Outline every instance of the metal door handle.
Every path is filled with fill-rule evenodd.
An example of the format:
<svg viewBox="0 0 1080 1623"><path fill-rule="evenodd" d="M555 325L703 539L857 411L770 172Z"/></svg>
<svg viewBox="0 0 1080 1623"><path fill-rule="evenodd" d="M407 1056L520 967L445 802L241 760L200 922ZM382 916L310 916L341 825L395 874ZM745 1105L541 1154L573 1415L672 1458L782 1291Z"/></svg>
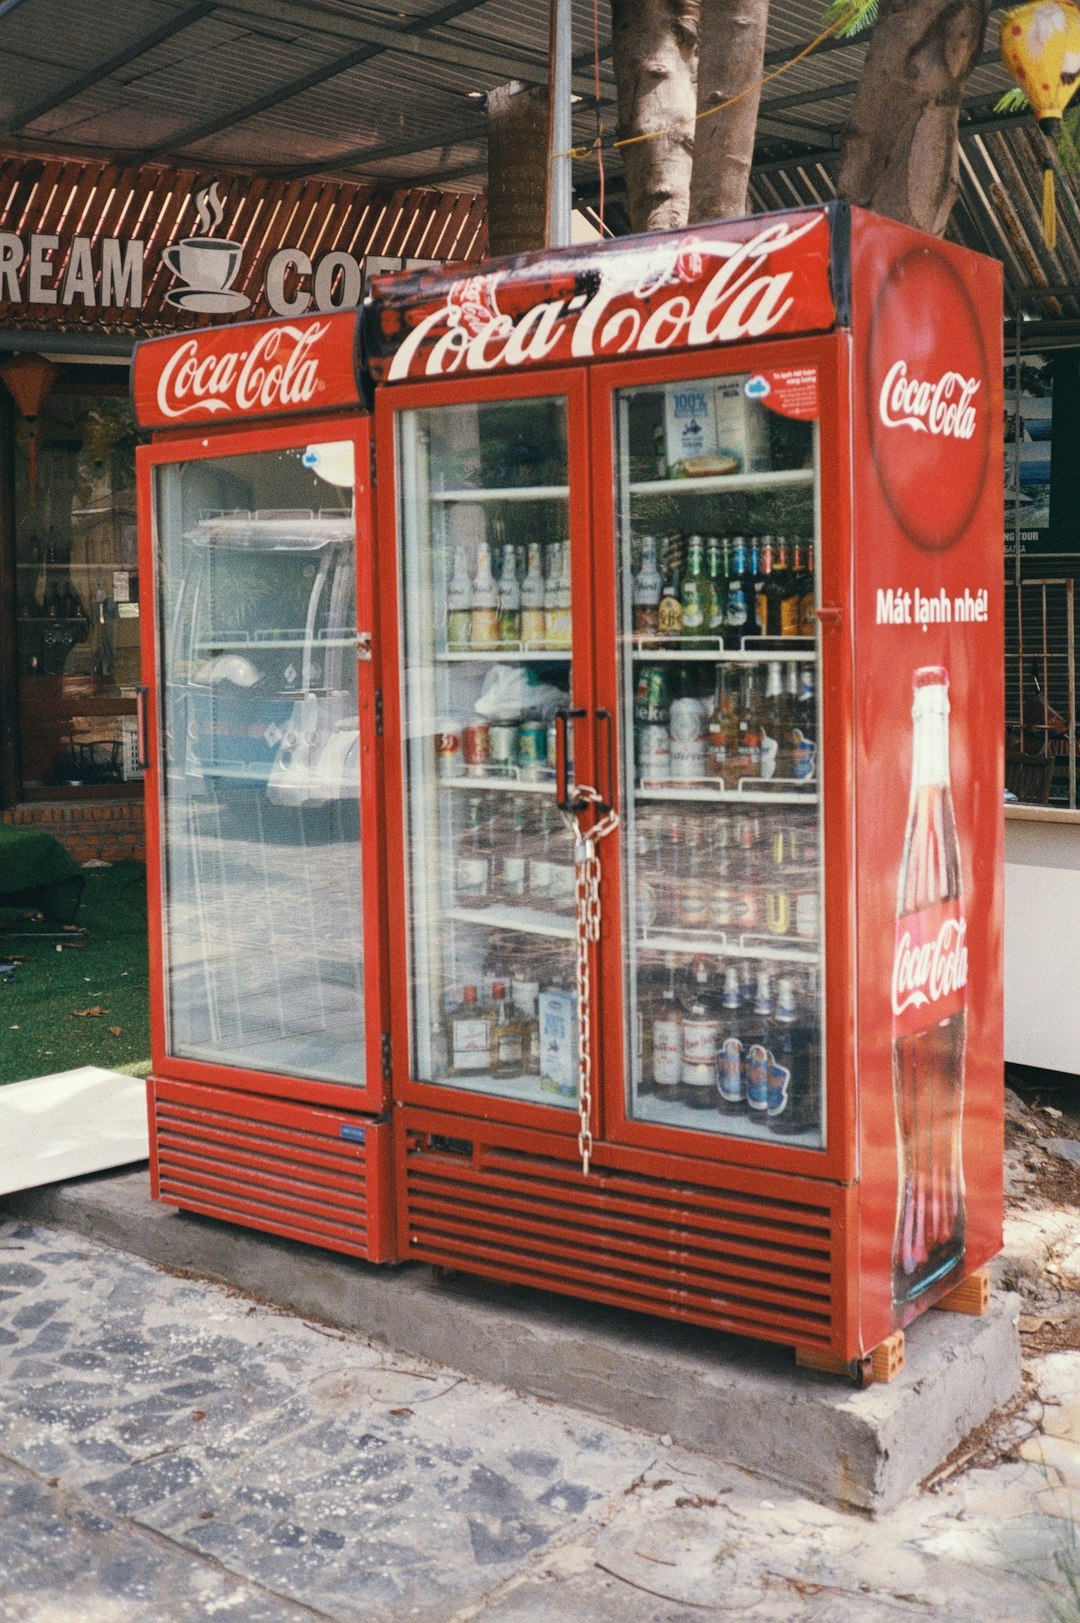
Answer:
<svg viewBox="0 0 1080 1623"><path fill-rule="evenodd" d="M145 772L150 766L148 741L147 716L148 688L144 685L138 685L136 691L136 768Z"/></svg>
<svg viewBox="0 0 1080 1623"><path fill-rule="evenodd" d="M596 719L605 723L607 740L606 757L606 777L602 789L603 799L599 802L598 809L600 816L606 815L612 809L614 797L614 760L613 719L609 710L603 708L595 710Z"/></svg>
<svg viewBox="0 0 1080 1623"><path fill-rule="evenodd" d="M561 709L556 711L554 717L556 733L556 803L559 811L576 812L584 809L586 802L579 800L571 802L569 798L568 745L567 723L572 720L585 718L588 712L583 709Z"/></svg>

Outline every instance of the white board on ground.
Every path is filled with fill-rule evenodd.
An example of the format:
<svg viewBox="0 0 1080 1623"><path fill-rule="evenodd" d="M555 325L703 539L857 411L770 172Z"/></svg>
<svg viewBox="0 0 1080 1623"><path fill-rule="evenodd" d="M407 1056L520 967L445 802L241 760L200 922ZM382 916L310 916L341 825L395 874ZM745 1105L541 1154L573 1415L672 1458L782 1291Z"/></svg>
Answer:
<svg viewBox="0 0 1080 1623"><path fill-rule="evenodd" d="M149 1157L145 1080L92 1066L0 1087L0 1195L39 1186L143 1160Z"/></svg>

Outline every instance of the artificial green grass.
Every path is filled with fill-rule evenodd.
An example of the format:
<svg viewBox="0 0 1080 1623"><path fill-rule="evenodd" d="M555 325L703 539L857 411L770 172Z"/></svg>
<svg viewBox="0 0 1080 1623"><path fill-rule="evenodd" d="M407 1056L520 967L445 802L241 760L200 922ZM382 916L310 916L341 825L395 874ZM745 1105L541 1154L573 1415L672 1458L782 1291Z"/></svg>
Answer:
<svg viewBox="0 0 1080 1623"><path fill-rule="evenodd" d="M149 1007L145 868L138 863L121 863L105 868L86 870L86 885L72 931L27 916L26 910L0 906L0 961L16 961L14 980L0 983L0 1085L90 1065L141 1075L149 1069ZM95 1009L101 1013L75 1013Z"/></svg>

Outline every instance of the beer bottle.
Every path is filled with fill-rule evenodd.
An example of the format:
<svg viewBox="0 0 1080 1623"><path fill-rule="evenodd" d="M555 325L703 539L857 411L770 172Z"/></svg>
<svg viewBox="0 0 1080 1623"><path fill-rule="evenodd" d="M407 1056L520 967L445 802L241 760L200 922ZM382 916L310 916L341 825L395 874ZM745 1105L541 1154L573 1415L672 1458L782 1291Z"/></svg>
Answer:
<svg viewBox="0 0 1080 1623"><path fill-rule="evenodd" d="M507 544L503 550L502 567L498 584L498 641L505 646L516 646L520 642L522 597L521 585L518 580L515 551L512 545Z"/></svg>
<svg viewBox="0 0 1080 1623"><path fill-rule="evenodd" d="M735 650L741 649L743 636L751 629L748 625L749 611L744 579L746 568L746 549L743 537L737 535L732 543L731 556L731 568L725 624L725 647Z"/></svg>
<svg viewBox="0 0 1080 1623"><path fill-rule="evenodd" d="M726 574L721 567L721 544L718 536L712 535L707 540L707 575L709 586L709 619L707 630L710 639L722 642L726 611L727 584Z"/></svg>
<svg viewBox="0 0 1080 1623"><path fill-rule="evenodd" d="M725 1114L744 1114L746 1110L746 1084L743 1068L743 1048L742 1035L743 1025L742 1002L738 971L733 965L725 970L724 990L721 1002L720 1033L716 1067L717 1086L716 1101L718 1109Z"/></svg>
<svg viewBox="0 0 1080 1623"><path fill-rule="evenodd" d="M657 1097L671 1101L677 1098L682 1072L682 1012L676 995L674 954L667 954L665 961L669 979L661 993L659 1004L652 1018L652 1082Z"/></svg>
<svg viewBox="0 0 1080 1623"><path fill-rule="evenodd" d="M759 972L753 1010L746 1037L745 1058L746 1092L747 1108L751 1115L762 1122L766 1120L768 1104L768 1084L773 1026L773 1006L770 971L764 969Z"/></svg>
<svg viewBox="0 0 1080 1623"><path fill-rule="evenodd" d="M788 975L778 978L776 1007L772 1035L772 1049L768 1083L767 1125L772 1132L783 1135L799 1133L817 1125L817 1105L820 1077L810 1070L811 1039L808 1020L800 1009L794 979Z"/></svg>
<svg viewBox="0 0 1080 1623"><path fill-rule="evenodd" d="M786 637L799 635L801 619L801 586L798 574L798 567L794 564L789 569L785 541L781 538L778 558L781 589L779 600L779 635Z"/></svg>
<svg viewBox="0 0 1080 1623"><path fill-rule="evenodd" d="M798 667L798 690L792 729L792 776L801 781L812 780L816 776L817 758L817 711L814 666L809 663L801 663Z"/></svg>
<svg viewBox="0 0 1080 1623"><path fill-rule="evenodd" d="M808 540L805 551L806 562L801 585L799 617L799 634L808 637L814 636L817 630L816 607L816 589L813 542Z"/></svg>
<svg viewBox="0 0 1080 1623"><path fill-rule="evenodd" d="M641 546L641 564L633 584L633 627L635 636L653 638L659 633L659 605L661 600L663 584L657 563L657 544L655 536L644 536Z"/></svg>
<svg viewBox="0 0 1080 1623"><path fill-rule="evenodd" d="M756 668L752 665L745 665L740 674L739 738L736 768L736 783L742 778L760 778L762 774L762 753L763 731Z"/></svg>
<svg viewBox="0 0 1080 1623"><path fill-rule="evenodd" d="M711 608L708 582L704 567L704 545L700 535L691 535L688 544L687 564L682 584L682 629L684 646L695 646L707 632L711 621Z"/></svg>
<svg viewBox="0 0 1080 1623"><path fill-rule="evenodd" d="M708 1109L714 1104L716 1079L716 1062L719 1039L720 1020L711 989L711 979L706 959L696 957L691 967L691 987L682 1022L682 1065L680 1095L683 1103L694 1109Z"/></svg>
<svg viewBox="0 0 1080 1623"><path fill-rule="evenodd" d="M767 636L772 634L771 627L770 601L774 590L773 571L774 561L772 537L766 536L762 544L760 568L755 588L754 616L758 635Z"/></svg>
<svg viewBox="0 0 1080 1623"><path fill-rule="evenodd" d="M658 631L660 640L672 647L678 647L680 643L683 623L683 608L681 599L679 578L677 574L670 574L665 578L658 610Z"/></svg>
<svg viewBox="0 0 1080 1623"><path fill-rule="evenodd" d="M766 674L766 685L762 709L761 778L769 780L775 777L786 778L793 776L791 753L790 729L784 692L782 665L780 661L769 661Z"/></svg>
<svg viewBox="0 0 1080 1623"><path fill-rule="evenodd" d="M545 618L544 613L545 587L541 561L541 547L534 542L529 544L527 570L520 588L520 600L521 616L520 636L523 644L535 647L543 645L545 641Z"/></svg>
<svg viewBox="0 0 1080 1623"><path fill-rule="evenodd" d="M481 541L477 550L477 566L472 588L470 629L470 642L474 647L495 647L499 640L499 588L492 571L490 550L487 543Z"/></svg>
<svg viewBox="0 0 1080 1623"><path fill-rule="evenodd" d="M720 782L723 787L733 790L737 782L735 770L739 739L739 721L734 697L728 688L726 671L723 665L717 664L714 701L708 722L707 739L707 768L709 775Z"/></svg>

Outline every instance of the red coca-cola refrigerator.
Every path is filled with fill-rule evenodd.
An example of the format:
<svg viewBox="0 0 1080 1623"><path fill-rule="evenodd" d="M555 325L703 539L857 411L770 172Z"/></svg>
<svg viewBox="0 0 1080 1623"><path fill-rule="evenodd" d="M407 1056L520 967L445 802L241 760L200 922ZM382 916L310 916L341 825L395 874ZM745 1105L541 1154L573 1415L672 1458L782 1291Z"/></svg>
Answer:
<svg viewBox="0 0 1080 1623"><path fill-rule="evenodd" d="M774 1341L853 1372L999 1250L1002 1212L1002 304L998 263L843 205L830 205L505 260L459 276L426 270L376 284L362 327L365 368L375 384L382 635L398 662L386 675L386 820L397 1224L403 1256Z"/></svg>
<svg viewBox="0 0 1080 1623"><path fill-rule="evenodd" d="M132 373L135 419L154 439L137 452L144 674L138 715L146 781L153 1063L148 1083L152 1192L167 1204L378 1261L394 1254L387 1069L380 806L379 644L375 631L376 556L373 539L371 418L362 405L355 362L357 311L206 328L137 345Z"/></svg>

